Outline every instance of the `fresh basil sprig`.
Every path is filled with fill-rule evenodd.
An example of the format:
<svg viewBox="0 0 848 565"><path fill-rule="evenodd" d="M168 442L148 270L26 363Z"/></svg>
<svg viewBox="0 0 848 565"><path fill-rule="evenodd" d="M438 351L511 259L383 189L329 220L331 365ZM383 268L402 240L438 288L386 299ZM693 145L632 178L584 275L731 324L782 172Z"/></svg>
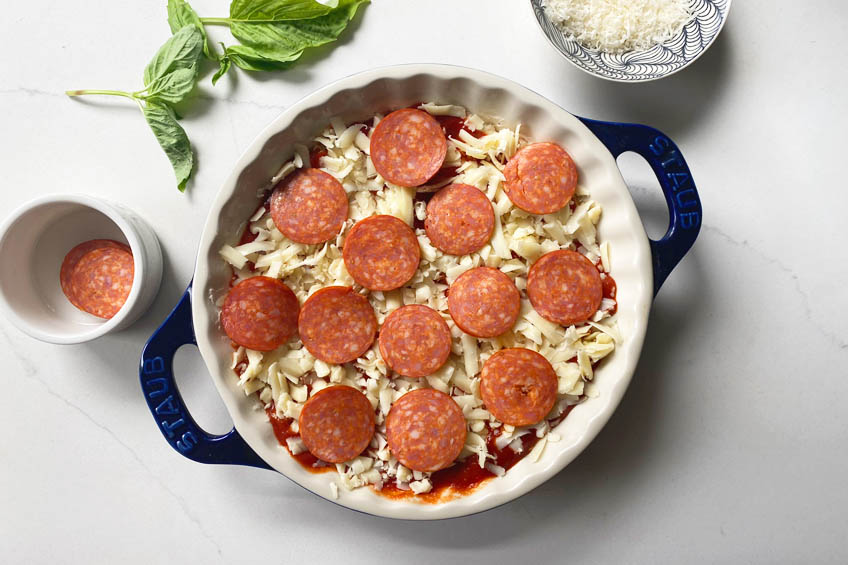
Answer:
<svg viewBox="0 0 848 565"><path fill-rule="evenodd" d="M169 24L173 30L183 23L193 23L205 34L204 25L226 25L240 44L223 46L223 53L220 57L210 49L205 50L207 57L218 62L219 68L212 78L213 84L230 69L233 64L247 71L265 71L286 69L303 54L304 50L331 42L337 39L362 4L366 4L370 0L335 0L325 3L320 3L313 0L233 0L230 7L230 16L225 18L199 17L185 0L168 0Z"/></svg>
<svg viewBox="0 0 848 565"><path fill-rule="evenodd" d="M111 90L74 90L65 92L69 96L92 95L113 95L126 97L134 100L142 111L157 140L172 164L176 177L178 189L183 192L191 175L194 160L189 140L184 130L177 121L172 105L181 102L193 89L197 81L199 64L204 44L204 35L196 26L191 24L183 27L164 43L144 70L143 78L144 88L134 92Z"/></svg>
<svg viewBox="0 0 848 565"><path fill-rule="evenodd" d="M229 18L201 18L185 0L167 0L168 23L173 36L165 42L144 70L142 90L133 92L114 90L74 90L65 92L70 96L93 95L109 95L126 97L136 102L174 169L179 190L184 192L193 168L194 158L188 136L178 122L174 107L185 99L195 87L203 56L217 63L218 69L211 78L213 84L234 65L249 71L268 71L288 68L308 48L322 45L336 40L362 4L368 4L368 0L231 0ZM221 54L211 45L205 25L226 25L239 43L228 46L221 43Z"/></svg>

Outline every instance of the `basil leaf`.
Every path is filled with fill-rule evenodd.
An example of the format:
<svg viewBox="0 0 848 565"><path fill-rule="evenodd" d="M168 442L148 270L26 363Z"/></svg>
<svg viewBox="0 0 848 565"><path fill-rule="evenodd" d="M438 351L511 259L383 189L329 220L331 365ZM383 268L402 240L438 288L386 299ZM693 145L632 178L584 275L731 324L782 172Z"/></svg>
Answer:
<svg viewBox="0 0 848 565"><path fill-rule="evenodd" d="M250 47L252 58L260 58L266 61L275 61L289 63L299 57L305 48L316 47L334 41L346 27L348 23L354 16L359 6L368 2L368 0L341 0L338 7L326 15L310 19L291 22L269 24L245 23L231 23L231 33L244 45L228 48L231 50L237 47ZM238 66L247 70L268 70L265 68L249 68L234 60Z"/></svg>
<svg viewBox="0 0 848 565"><path fill-rule="evenodd" d="M178 188L181 192L185 191L187 181L191 176L194 160L189 140L184 130L176 120L172 110L166 106L161 106L154 103L147 103L143 110L144 115L157 140L171 162L176 178Z"/></svg>
<svg viewBox="0 0 848 565"><path fill-rule="evenodd" d="M172 34L176 33L185 26L190 25L196 27L201 33L203 40L203 51L207 58L214 60L218 59L208 40L205 29L198 15L185 0L168 0L167 10L168 16L168 21Z"/></svg>
<svg viewBox="0 0 848 565"><path fill-rule="evenodd" d="M338 2L334 1L329 5L322 4L313 0L232 0L230 7L230 22L243 21L251 21L271 22L287 20L296 20L321 16L330 12Z"/></svg>
<svg viewBox="0 0 848 565"><path fill-rule="evenodd" d="M219 60L219 68L212 77L212 81L213 87L220 78L228 72L231 66L232 61L227 53L227 49L222 42L222 46L224 50L224 54Z"/></svg>
<svg viewBox="0 0 848 565"><path fill-rule="evenodd" d="M230 59L232 63L245 70L252 71L274 71L288 69L293 61L300 57L303 52L290 53L286 54L281 52L273 55L268 52L263 52L246 45L234 45L227 48L225 56Z"/></svg>
<svg viewBox="0 0 848 565"><path fill-rule="evenodd" d="M310 42L296 32L287 34L295 27L290 24L246 24L232 23L231 28L232 35L241 42L242 46L249 46L256 52L267 58L274 59L290 60L291 56L302 51L305 46L309 46Z"/></svg>
<svg viewBox="0 0 848 565"><path fill-rule="evenodd" d="M162 45L144 71L143 81L146 86L169 73L179 69L189 68L198 64L203 43L203 38L201 32L191 24L182 28Z"/></svg>
<svg viewBox="0 0 848 565"><path fill-rule="evenodd" d="M189 94L194 87L197 76L197 66L194 65L188 68L175 70L155 80L148 85L146 89L146 93L140 97L150 100L155 100L169 102L173 104L181 102L185 96Z"/></svg>

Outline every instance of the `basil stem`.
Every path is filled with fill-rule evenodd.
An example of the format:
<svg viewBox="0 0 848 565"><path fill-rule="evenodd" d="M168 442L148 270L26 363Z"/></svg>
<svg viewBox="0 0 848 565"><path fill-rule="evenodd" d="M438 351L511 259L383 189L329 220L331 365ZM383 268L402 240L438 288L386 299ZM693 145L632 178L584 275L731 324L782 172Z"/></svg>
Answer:
<svg viewBox="0 0 848 565"><path fill-rule="evenodd" d="M64 93L69 96L96 95L108 95L121 96L133 99L137 97L132 93L123 91L111 90L89 89L84 89L82 90L69 90Z"/></svg>

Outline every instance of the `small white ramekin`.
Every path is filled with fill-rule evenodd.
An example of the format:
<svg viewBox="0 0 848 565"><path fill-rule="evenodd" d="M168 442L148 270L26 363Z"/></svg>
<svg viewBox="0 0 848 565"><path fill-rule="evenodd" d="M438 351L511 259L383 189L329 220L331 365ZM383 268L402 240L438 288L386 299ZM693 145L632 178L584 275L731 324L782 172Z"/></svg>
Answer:
<svg viewBox="0 0 848 565"><path fill-rule="evenodd" d="M162 254L157 238L149 226L134 213L118 205L80 194L64 195L59 194L41 197L18 208L0 226L0 312L22 331L42 341L59 344L81 343L128 327L149 307L158 291L162 273ZM110 319L104 320L79 310L68 301L60 286L60 267L67 252L77 244L91 239L111 239L128 244L134 256L134 280L126 304Z"/></svg>

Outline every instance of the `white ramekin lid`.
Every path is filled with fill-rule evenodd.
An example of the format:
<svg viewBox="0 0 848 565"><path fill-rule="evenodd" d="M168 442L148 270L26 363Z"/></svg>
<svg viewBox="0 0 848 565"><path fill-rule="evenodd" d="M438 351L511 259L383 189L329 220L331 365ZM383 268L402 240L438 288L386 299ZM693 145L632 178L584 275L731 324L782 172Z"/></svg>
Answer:
<svg viewBox="0 0 848 565"><path fill-rule="evenodd" d="M130 326L149 307L158 291L162 273L162 254L157 238L149 226L134 213L118 205L81 194L58 194L41 197L25 204L13 212L0 226L0 312L17 327L34 338L47 342L61 344L81 343ZM115 316L106 321L79 310L68 301L61 288L59 273L63 258L75 245L93 239L110 239L128 244L134 256L134 281L127 301Z"/></svg>

